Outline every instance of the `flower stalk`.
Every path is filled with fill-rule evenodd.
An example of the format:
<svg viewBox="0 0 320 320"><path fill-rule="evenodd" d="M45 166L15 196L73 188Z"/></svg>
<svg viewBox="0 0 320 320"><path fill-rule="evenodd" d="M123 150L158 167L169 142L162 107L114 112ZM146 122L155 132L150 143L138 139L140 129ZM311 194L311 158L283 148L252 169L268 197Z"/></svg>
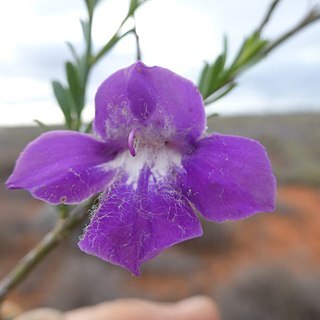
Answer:
<svg viewBox="0 0 320 320"><path fill-rule="evenodd" d="M77 226L84 222L88 215L88 211L92 204L92 202L87 203L80 205L71 211L67 218L58 220L54 228L31 250L26 254L10 272L0 283L0 305L14 288L21 283L36 266L62 241L66 239Z"/></svg>
<svg viewBox="0 0 320 320"><path fill-rule="evenodd" d="M270 43L266 48L263 53L265 55L269 54L272 51L277 47L290 38L311 24L319 20L320 20L320 8L318 7L313 7L315 8L311 9L299 23L291 29Z"/></svg>
<svg viewBox="0 0 320 320"><path fill-rule="evenodd" d="M264 28L268 23L272 15L272 14L281 0L274 0L271 4L268 11L267 10L266 14L263 19L261 24L260 25L257 29L256 32L261 34Z"/></svg>

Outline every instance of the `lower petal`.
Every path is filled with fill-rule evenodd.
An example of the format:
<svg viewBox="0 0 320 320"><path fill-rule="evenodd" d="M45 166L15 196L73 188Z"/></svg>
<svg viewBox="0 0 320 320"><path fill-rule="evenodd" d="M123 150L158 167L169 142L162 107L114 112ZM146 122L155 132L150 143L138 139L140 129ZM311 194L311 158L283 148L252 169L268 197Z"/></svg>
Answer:
<svg viewBox="0 0 320 320"><path fill-rule="evenodd" d="M167 179L160 182L155 180L148 168L144 167L141 171L137 184L126 184L126 177L119 179L107 193L102 198L99 206L94 213L92 219L79 243L80 248L87 253L92 254L112 263L126 268L138 276L141 264L157 255L164 249L182 241L203 235L200 223L183 194L176 186L174 182Z"/></svg>
<svg viewBox="0 0 320 320"><path fill-rule="evenodd" d="M70 131L52 131L42 135L27 146L18 159L14 171L6 183L7 187L11 189L27 189L35 197L53 204L65 203L67 204L78 203L101 191L114 174L104 169L102 164L114 158L115 152L109 148L106 144L98 141L89 135Z"/></svg>
<svg viewBox="0 0 320 320"><path fill-rule="evenodd" d="M232 220L241 219L256 213L264 211L273 211L275 204L275 197L276 183L272 171L271 165L264 147L258 142L251 139L235 136L230 136L219 134L215 134L199 141L194 151L190 154L184 157L182 163L186 172L182 179L184 192L199 211L206 219L217 221Z"/></svg>

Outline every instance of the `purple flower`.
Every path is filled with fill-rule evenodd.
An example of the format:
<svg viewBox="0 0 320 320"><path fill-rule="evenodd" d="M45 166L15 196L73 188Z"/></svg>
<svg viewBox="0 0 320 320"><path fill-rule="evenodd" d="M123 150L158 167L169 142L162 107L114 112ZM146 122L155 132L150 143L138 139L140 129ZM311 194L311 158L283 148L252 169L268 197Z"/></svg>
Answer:
<svg viewBox="0 0 320 320"><path fill-rule="evenodd" d="M203 101L196 87L189 81L164 68L147 66L139 62L115 73L102 83L96 95L96 113L94 128L96 136L69 131L53 131L44 134L27 146L18 159L13 173L6 183L9 189L27 189L35 197L52 204L76 204L101 192L100 201L79 243L81 250L110 262L127 268L135 274L139 274L140 265L173 244L202 235L201 225L194 208L207 220L218 221L242 219L258 212L274 210L275 194L275 179L272 173L270 162L263 146L256 141L242 137L217 134L205 135L206 122Z"/></svg>

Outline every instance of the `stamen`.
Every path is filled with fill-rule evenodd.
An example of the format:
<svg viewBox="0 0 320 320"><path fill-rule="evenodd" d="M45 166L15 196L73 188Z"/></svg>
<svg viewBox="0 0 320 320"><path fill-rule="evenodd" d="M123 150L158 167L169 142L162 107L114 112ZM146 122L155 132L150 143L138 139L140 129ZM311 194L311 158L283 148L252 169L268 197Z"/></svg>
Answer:
<svg viewBox="0 0 320 320"><path fill-rule="evenodd" d="M136 142L135 135L138 129L139 128L135 128L131 130L128 136L128 148L132 156L134 157L136 154L135 146Z"/></svg>

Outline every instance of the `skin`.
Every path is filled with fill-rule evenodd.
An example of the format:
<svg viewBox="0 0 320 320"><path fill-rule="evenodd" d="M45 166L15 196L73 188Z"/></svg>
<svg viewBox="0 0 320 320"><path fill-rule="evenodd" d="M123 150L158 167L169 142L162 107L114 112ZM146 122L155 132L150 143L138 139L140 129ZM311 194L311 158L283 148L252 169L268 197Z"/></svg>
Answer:
<svg viewBox="0 0 320 320"><path fill-rule="evenodd" d="M154 302L136 299L121 299L110 302L101 303L95 306L76 309L68 312L63 313L53 309L37 309L22 314L14 319L17 320L103 320L141 320L141 319L156 320L221 320L217 306L213 300L205 296L196 296L174 303L164 303Z"/></svg>
<svg viewBox="0 0 320 320"><path fill-rule="evenodd" d="M65 313L65 320L85 320L89 319L94 320L139 320L143 319L154 320L221 320L219 316L216 304L209 298L205 296L195 296L176 303L161 303L132 299L123 299L104 303L91 307L87 307L78 309Z"/></svg>

